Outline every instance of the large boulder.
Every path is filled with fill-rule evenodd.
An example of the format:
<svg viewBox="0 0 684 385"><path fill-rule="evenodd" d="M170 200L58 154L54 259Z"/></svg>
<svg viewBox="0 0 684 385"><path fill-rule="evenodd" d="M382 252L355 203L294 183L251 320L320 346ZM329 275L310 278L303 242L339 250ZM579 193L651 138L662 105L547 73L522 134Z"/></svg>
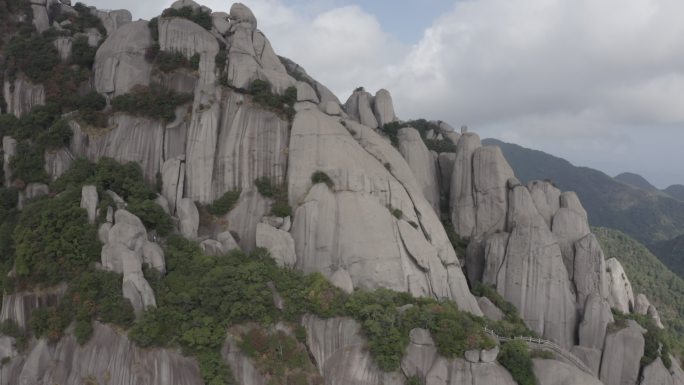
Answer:
<svg viewBox="0 0 684 385"><path fill-rule="evenodd" d="M256 246L268 250L271 256L280 267L292 267L296 264L297 257L295 253L295 246L294 241L290 233L277 229L266 223L258 223L256 229Z"/></svg>
<svg viewBox="0 0 684 385"><path fill-rule="evenodd" d="M20 117L30 112L33 107L45 104L46 96L43 84L33 84L23 76L18 76L13 83L6 80L3 86L3 96L6 103L6 112L14 115Z"/></svg>
<svg viewBox="0 0 684 385"><path fill-rule="evenodd" d="M614 258L610 258L605 262L606 266L606 272L608 283L609 296L608 300L612 307L613 308L623 313L627 313L631 312L634 306L634 296L631 284L622 266L618 260Z"/></svg>
<svg viewBox="0 0 684 385"><path fill-rule="evenodd" d="M156 302L153 290L149 284L145 279L141 271L124 275L122 289L124 298L129 299L136 315L141 315L143 311L156 306Z"/></svg>
<svg viewBox="0 0 684 385"><path fill-rule="evenodd" d="M357 90L349 97L345 104L344 108L349 117L366 126L372 128L378 128L378 122L371 107L373 97L368 92L361 90Z"/></svg>
<svg viewBox="0 0 684 385"><path fill-rule="evenodd" d="M627 327L607 335L603 351L603 356L601 364L600 377L601 381L606 385L628 385L637 384L640 366L640 361L644 353L645 342L643 335L644 329L635 322L629 319Z"/></svg>
<svg viewBox="0 0 684 385"><path fill-rule="evenodd" d="M551 227L553 217L560 207L560 199L561 191L549 181L532 181L528 183L528 188L539 213L544 219L549 227Z"/></svg>
<svg viewBox="0 0 684 385"><path fill-rule="evenodd" d="M437 167L432 155L422 139L419 132L410 126L400 129L398 134L399 150L412 170L416 178L422 187L425 197L432 206L437 214L440 212L440 202L439 179Z"/></svg>
<svg viewBox="0 0 684 385"><path fill-rule="evenodd" d="M375 95L373 99L373 109L377 122L380 127L384 126L385 124L393 122L397 120L395 113L392 99L391 95L388 91L384 89L380 89Z"/></svg>
<svg viewBox="0 0 684 385"><path fill-rule="evenodd" d="M116 30L125 25L132 22L132 16L129 10L121 9L123 10L112 10L108 11L98 10L94 10L94 14L101 20L104 27L108 35L113 34Z"/></svg>
<svg viewBox="0 0 684 385"><path fill-rule="evenodd" d="M149 85L151 77L152 65L145 58L146 51L153 43L147 21L142 20L126 24L115 30L104 42L97 51L93 68L94 74L94 86L98 92L115 96L127 93L136 85Z"/></svg>
<svg viewBox="0 0 684 385"><path fill-rule="evenodd" d="M575 367L559 361L551 360L533 359L533 366L534 372L538 380L538 385L604 385L601 381L580 370Z"/></svg>
<svg viewBox="0 0 684 385"><path fill-rule="evenodd" d="M475 217L476 221L473 235L477 238L506 230L507 198L507 181L515 176L513 171L506 161L499 147L493 146L486 146L475 149L473 153L472 166L474 202L476 209Z"/></svg>
<svg viewBox="0 0 684 385"><path fill-rule="evenodd" d="M607 326L612 323L614 319L608 302L595 293L592 293L586 300L582 321L579 326L579 344L584 347L596 349L603 349Z"/></svg>
<svg viewBox="0 0 684 385"><path fill-rule="evenodd" d="M82 187L82 195L80 205L80 207L86 209L88 216L88 220L90 224L94 224L97 218L98 197L97 188L92 185L88 185Z"/></svg>
<svg viewBox="0 0 684 385"><path fill-rule="evenodd" d="M660 357L657 357L655 361L644 367L642 374L642 379L639 385L681 385L681 382L677 381L671 374L669 370L665 367Z"/></svg>
<svg viewBox="0 0 684 385"><path fill-rule="evenodd" d="M178 202L177 211L177 215L180 221L179 226L181 234L188 239L196 239L198 235L199 223L199 212L194 202L189 198L183 198Z"/></svg>
<svg viewBox="0 0 684 385"><path fill-rule="evenodd" d="M606 266L603 252L597 239L593 234L589 234L574 243L574 253L573 270L571 274L576 291L576 295L578 306L581 309L589 296L595 293L602 298L608 298L608 280L606 276Z"/></svg>
<svg viewBox="0 0 684 385"><path fill-rule="evenodd" d="M461 136L457 144L456 151L456 158L454 162L451 180L450 195L450 206L451 218L454 229L458 235L464 238L470 238L474 231L476 225L475 200L473 193L473 155L476 149L481 147L480 137L473 133L468 133Z"/></svg>

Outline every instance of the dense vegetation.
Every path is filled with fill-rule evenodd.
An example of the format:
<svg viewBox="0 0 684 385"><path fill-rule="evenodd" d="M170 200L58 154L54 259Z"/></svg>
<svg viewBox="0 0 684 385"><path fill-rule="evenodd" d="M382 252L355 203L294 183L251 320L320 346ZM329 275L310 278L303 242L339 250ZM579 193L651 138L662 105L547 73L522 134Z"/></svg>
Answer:
<svg viewBox="0 0 684 385"><path fill-rule="evenodd" d="M125 112L132 115L146 117L160 120L164 122L169 122L175 120L175 109L179 106L192 100L192 95L179 93L156 86L147 87L141 86L136 86L127 94L117 96L112 99L112 107L114 111Z"/></svg>
<svg viewBox="0 0 684 385"><path fill-rule="evenodd" d="M407 127L411 127L417 130L428 149L438 153L445 152L455 152L456 148L456 144L452 142L449 138L438 139L434 138L430 139L426 135L431 131L436 135L442 132L441 128L437 125L424 119L419 119L405 122L393 122L383 125L380 129L388 136L395 147L399 145L398 133L401 129Z"/></svg>
<svg viewBox="0 0 684 385"><path fill-rule="evenodd" d="M606 228L593 228L592 230L602 246L606 258L615 258L620 261L633 287L635 295L639 293L644 293L658 310L660 317L666 328L663 332L667 343L674 352L681 356L684 351L684 322L683 318L684 312L684 280L669 270L648 249L620 231ZM642 323L642 327L648 326Z"/></svg>
<svg viewBox="0 0 684 385"><path fill-rule="evenodd" d="M145 58L152 63L161 71L165 73L170 73L180 68L185 68L193 70L197 70L199 68L200 54L195 54L189 59L179 52L171 52L161 51L159 44L155 44L146 51Z"/></svg>
<svg viewBox="0 0 684 385"><path fill-rule="evenodd" d="M265 81L256 79L251 83L247 92L252 95L252 99L255 103L264 107L276 113L291 122L295 115L294 106L297 100L297 91L295 87L288 87L283 95L276 94L272 92L270 84Z"/></svg>
<svg viewBox="0 0 684 385"><path fill-rule="evenodd" d="M506 301L493 287L477 283L472 291L475 296L488 298L493 304L502 311L504 315L504 319L498 322L495 322L487 326L491 329L499 336L512 337L520 336L537 337L536 333L529 329L519 315L517 308L512 304Z"/></svg>
<svg viewBox="0 0 684 385"><path fill-rule="evenodd" d="M292 208L289 204L287 186L286 184L278 184L269 178L267 177L262 177L255 180L255 184L259 193L266 198L272 198L274 201L271 207L271 214L278 217L286 217L292 215Z"/></svg>
<svg viewBox="0 0 684 385"><path fill-rule="evenodd" d="M207 30L211 30L212 26L211 12L206 12L199 8L193 10L193 7L188 6L178 9L171 8L165 9L162 13L162 17L175 17L184 18L189 20L199 25Z"/></svg>
<svg viewBox="0 0 684 385"><path fill-rule="evenodd" d="M222 216L226 214L234 207L238 200L241 194L241 190L239 189L228 191L222 196L209 205L207 207L208 212L215 216Z"/></svg>
<svg viewBox="0 0 684 385"><path fill-rule="evenodd" d="M526 343L522 341L510 341L503 345L497 359L510 373L515 381L520 385L537 385L537 380L533 370L533 364L531 356Z"/></svg>

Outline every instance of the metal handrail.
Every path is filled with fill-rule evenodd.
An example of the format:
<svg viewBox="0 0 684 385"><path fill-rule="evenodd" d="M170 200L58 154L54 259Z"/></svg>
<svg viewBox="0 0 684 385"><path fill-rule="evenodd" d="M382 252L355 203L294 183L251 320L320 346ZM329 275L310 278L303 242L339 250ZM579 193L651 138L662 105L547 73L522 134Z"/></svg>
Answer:
<svg viewBox="0 0 684 385"><path fill-rule="evenodd" d="M550 349L559 354L583 371L591 375L595 375L591 369L581 360L573 354L567 351L557 344L549 340L527 336L505 337L497 335L495 331L491 329L488 329L485 325L484 329L485 333L493 337L501 342L505 342L517 340L523 341L532 344L541 346L541 347Z"/></svg>

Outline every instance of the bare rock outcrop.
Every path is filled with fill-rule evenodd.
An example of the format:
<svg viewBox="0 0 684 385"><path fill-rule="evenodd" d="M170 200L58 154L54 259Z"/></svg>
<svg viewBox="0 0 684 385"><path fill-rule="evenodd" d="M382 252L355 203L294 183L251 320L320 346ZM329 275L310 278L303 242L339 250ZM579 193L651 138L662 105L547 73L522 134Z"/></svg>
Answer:
<svg viewBox="0 0 684 385"><path fill-rule="evenodd" d="M679 385L682 383L676 380L670 372L664 365L660 357L657 357L655 361L644 367L641 380L640 385Z"/></svg>
<svg viewBox="0 0 684 385"><path fill-rule="evenodd" d="M540 385L604 385L601 381L581 371L575 367L559 361L535 359L533 362L534 371Z"/></svg>
<svg viewBox="0 0 684 385"><path fill-rule="evenodd" d="M411 127L405 127L400 130L398 135L399 145L399 151L406 160L418 181L422 187L425 197L432 206L437 214L440 212L440 202L439 177L436 163L433 159L432 155L422 139L418 131Z"/></svg>
<svg viewBox="0 0 684 385"><path fill-rule="evenodd" d="M111 35L117 30L123 26L132 22L132 16L130 11L122 9L123 10L111 10L107 11L97 10L93 10L93 12L101 21L107 33L107 35Z"/></svg>
<svg viewBox="0 0 684 385"><path fill-rule="evenodd" d="M373 98L371 94L363 90L358 90L353 92L346 102L344 108L344 109L351 119L353 119L362 124L371 128L378 128L378 122L373 112L372 108Z"/></svg>
<svg viewBox="0 0 684 385"><path fill-rule="evenodd" d="M600 377L601 381L606 385L629 385L637 383L639 373L641 356L643 356L645 343L643 335L645 330L634 321L629 320L627 327L613 333L607 335L603 351L604 352L601 364Z"/></svg>
<svg viewBox="0 0 684 385"><path fill-rule="evenodd" d="M0 313L0 321L12 321L19 327L24 329L28 327L28 321L32 312L37 309L57 305L67 290L67 286L64 284L53 287L33 290L24 292L4 293L2 300L2 309Z"/></svg>
<svg viewBox="0 0 684 385"><path fill-rule="evenodd" d="M473 155L476 149L481 147L480 137L472 132L461 136L457 144L456 153L456 158L454 162L451 180L450 195L450 206L452 223L457 234L464 238L470 238L473 234L476 225L475 202L473 191Z"/></svg>
<svg viewBox="0 0 684 385"><path fill-rule="evenodd" d="M127 93L136 85L146 86L150 84L152 66L145 58L146 51L153 43L147 21L140 20L126 24L112 32L97 51L93 68L95 89L100 93L115 96Z"/></svg>
<svg viewBox="0 0 684 385"><path fill-rule="evenodd" d="M95 186L91 185L87 185L82 188L80 207L86 209L88 216L88 220L90 224L94 224L96 220L97 216L97 208L99 200L97 190Z"/></svg>
<svg viewBox="0 0 684 385"><path fill-rule="evenodd" d="M396 121L397 119L395 112L391 95L388 90L382 89L377 91L373 99L373 111L377 121L379 127L381 127L388 123Z"/></svg>
<svg viewBox="0 0 684 385"><path fill-rule="evenodd" d="M20 76L12 83L6 80L3 86L3 96L7 106L7 113L13 114L19 118L30 112L33 107L45 104L46 98L45 90L43 84L33 84L23 76Z"/></svg>
<svg viewBox="0 0 684 385"><path fill-rule="evenodd" d="M85 383L119 385L138 384L161 385L196 385L202 383L199 366L195 360L184 356L178 352L165 349L144 349L136 347L128 338L111 327L94 322L92 339L80 346L73 335L69 334L52 346L44 338L31 344L26 355L18 356L7 363L0 368L0 385L25 384L48 384L81 385Z"/></svg>
<svg viewBox="0 0 684 385"><path fill-rule="evenodd" d="M622 266L618 260L614 258L611 258L606 261L606 270L608 283L609 295L608 300L613 308L627 314L632 311L635 301L632 286Z"/></svg>
<svg viewBox="0 0 684 385"><path fill-rule="evenodd" d="M603 349L606 333L606 327L614 321L609 303L598 295L594 293L586 299L582 321L579 326L579 344L584 347L596 349Z"/></svg>
<svg viewBox="0 0 684 385"><path fill-rule="evenodd" d="M256 231L256 246L268 250L271 256L280 267L292 267L296 264L295 243L290 233L278 229L264 222L257 224Z"/></svg>

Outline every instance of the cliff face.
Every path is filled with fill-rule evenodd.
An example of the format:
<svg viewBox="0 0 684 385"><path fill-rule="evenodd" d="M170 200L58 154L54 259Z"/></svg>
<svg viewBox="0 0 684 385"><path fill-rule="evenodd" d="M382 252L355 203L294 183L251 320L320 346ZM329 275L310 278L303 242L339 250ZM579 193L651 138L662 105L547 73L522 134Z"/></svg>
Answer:
<svg viewBox="0 0 684 385"><path fill-rule="evenodd" d="M393 134L387 127L401 126L388 91L381 90L374 95L358 89L343 106L334 95L291 60L278 57L248 7L235 3L228 14L209 10L189 0L180 0L157 20L132 22L128 12L87 10L104 25L104 37L93 58L90 88L105 97L106 127L93 127L74 114L64 114L72 134L67 144L44 152L44 169L54 181L80 156L95 161L104 157L138 164L148 185L160 184L156 202L172 217L175 231L199 243L206 254L221 255L235 249L266 248L279 265L321 275L346 292L383 288L456 303L459 309L474 315L500 319L504 314L487 298L476 298L470 290L480 283L490 286L515 307L525 324L556 349L555 360L535 360L533 369L541 384L642 384L660 383L683 384L684 374L675 362L668 372L659 357L640 372L640 360L644 353L644 330L634 323L623 329L608 327L615 322L610 308L656 318L657 312L644 296L636 298L618 261L607 260L590 230L586 212L574 193L561 191L548 182L519 183L498 147L482 146L476 133L458 133L442 122L429 122L429 128L402 126ZM202 384L198 362L173 350L139 348L112 326L96 323L90 341L79 346L72 328L57 344L31 337L25 350L18 352L11 337L0 338L1 384L132 384ZM498 349L467 352L465 356L447 359L441 355L428 330L414 327L399 370L384 373L370 355L360 323L348 317L321 318L308 314L300 321L311 362L326 384L402 384L414 376L428 384L463 385L516 383L510 373L496 361ZM110 191L100 197L93 185L83 190L81 204L94 224L99 198L115 201L98 231L102 247L99 268L122 275L121 290L138 317L156 307L155 294L144 274L144 265L164 275L167 263L157 235L126 209L127 202ZM114 108L118 97L134 94L142 88L160 87L192 96L174 107L173 119L160 119ZM33 310L58 304L64 289L49 289L4 294L1 319L14 321L24 329ZM20 76L3 86L7 114L21 116L47 102L44 87ZM241 384L267 384L268 376L228 337L221 354ZM36 29L65 29L69 25L52 20L48 10L69 14L76 12L67 1L31 1ZM205 206L229 194L237 195L233 206L214 221L206 221ZM9 135L3 138L5 187L13 183L11 161L17 154L17 141ZM149 56L154 51L190 65L164 72ZM69 33L54 42L62 59L73 56ZM458 255L452 242L457 237L469 241L467 251ZM183 12L210 14L202 21L178 16ZM449 151L435 150L435 143L447 144Z"/></svg>

